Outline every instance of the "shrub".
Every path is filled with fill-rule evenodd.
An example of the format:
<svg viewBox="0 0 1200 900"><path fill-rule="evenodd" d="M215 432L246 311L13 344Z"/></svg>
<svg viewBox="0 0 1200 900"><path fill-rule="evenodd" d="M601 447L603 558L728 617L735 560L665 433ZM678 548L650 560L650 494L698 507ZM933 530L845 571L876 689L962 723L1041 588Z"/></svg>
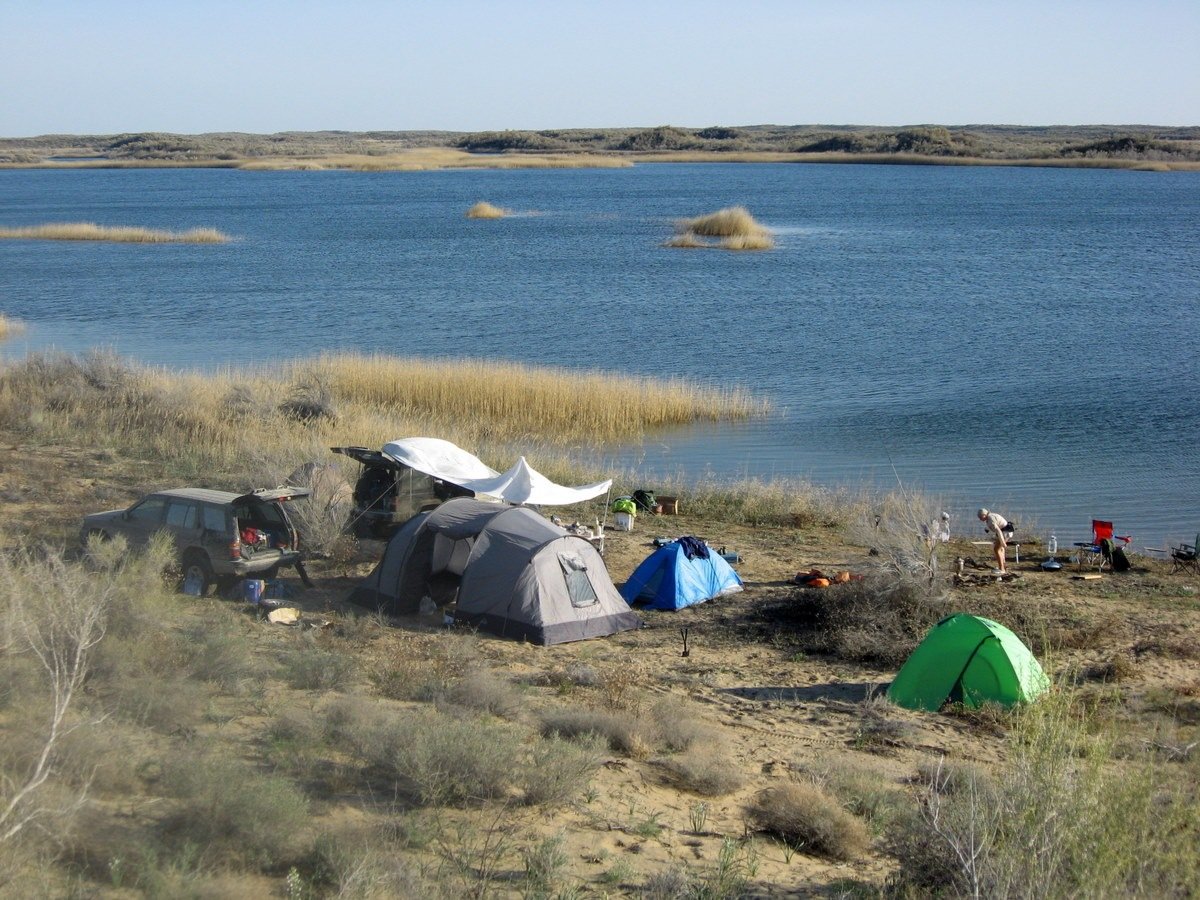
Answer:
<svg viewBox="0 0 1200 900"><path fill-rule="evenodd" d="M369 671L368 677L380 695L399 700L433 701L444 697L454 684L465 677L478 664L478 641L472 634L440 634L434 639L422 639L411 636L400 637L393 651Z"/></svg>
<svg viewBox="0 0 1200 900"><path fill-rule="evenodd" d="M776 627L796 629L802 649L811 652L831 653L845 659L894 667L902 664L934 625L952 611L949 601L939 594L931 594L927 583L888 575L877 575L822 589L796 588L765 604L756 615Z"/></svg>
<svg viewBox="0 0 1200 900"><path fill-rule="evenodd" d="M699 721L699 714L693 705L677 697L667 696L656 702L649 711L649 720L654 723L659 745L670 751L685 751L699 743L710 742L716 737L713 729Z"/></svg>
<svg viewBox="0 0 1200 900"><path fill-rule="evenodd" d="M180 808L164 822L164 832L173 846L196 845L214 862L226 858L241 859L253 864L276 867L304 850L296 838L307 822L308 801L292 783L280 777L256 772L242 763L213 755L175 757L163 767L162 784L166 792L180 800Z"/></svg>
<svg viewBox="0 0 1200 900"><path fill-rule="evenodd" d="M850 860L861 856L869 848L869 835L862 821L848 813L835 801L814 786L793 782L766 789L760 793L748 810L749 815L759 828L776 836L798 850L838 860Z"/></svg>
<svg viewBox="0 0 1200 900"><path fill-rule="evenodd" d="M516 718L524 707L521 696L510 682L489 669L479 667L469 672L449 689L446 700L451 703L473 710L489 713L500 718Z"/></svg>
<svg viewBox="0 0 1200 900"><path fill-rule="evenodd" d="M288 475L283 483L310 490L309 496L290 503L288 512L299 533L301 545L307 557L333 557L353 551L353 537L344 533L353 503L353 492L351 486L335 466L310 462L302 465Z"/></svg>
<svg viewBox="0 0 1200 900"><path fill-rule="evenodd" d="M597 738L568 741L553 737L535 742L528 763L522 773L521 786L524 803L537 806L562 804L582 794L603 759L603 743Z"/></svg>
<svg viewBox="0 0 1200 900"><path fill-rule="evenodd" d="M573 708L569 709L562 708L542 713L542 734L549 736L558 736L570 739L588 739L594 736L603 739L611 749L634 758L644 758L652 752L655 745L656 734L652 725L629 713Z"/></svg>
<svg viewBox="0 0 1200 900"><path fill-rule="evenodd" d="M122 591L120 570L90 572L83 563L68 561L61 551L47 549L42 553L0 553L0 681L8 685L5 700L11 717L13 705L19 702L31 710L33 724L20 742L8 734L4 756L0 758L0 846L20 840L30 827L57 820L61 827L85 803L88 783L65 789L61 796L56 771L66 738L74 731L98 723L97 719L79 715L81 694L93 671L96 649L105 636L108 615L115 597Z"/></svg>
<svg viewBox="0 0 1200 900"><path fill-rule="evenodd" d="M282 653L280 675L291 687L301 690L341 690L349 683L355 671L355 659L349 654L321 647L319 639L310 631L298 635L295 643Z"/></svg>
<svg viewBox="0 0 1200 900"><path fill-rule="evenodd" d="M528 742L526 732L511 725L474 718L459 719L426 709L416 710L402 719L364 704L349 702L330 708L325 725L332 738L388 780L397 792L425 805L469 805L518 795L526 804L556 803L580 791L599 761L594 738L576 746L557 740Z"/></svg>
<svg viewBox="0 0 1200 900"><path fill-rule="evenodd" d="M1181 784L1174 769L1146 755L1137 767L1112 768L1110 737L1095 736L1094 712L1073 702L1065 693L1049 694L1017 715L1007 763L992 780L970 769L961 774L938 767L931 768L919 813L897 823L891 835L892 849L900 861L900 882L916 890L947 890L986 896L1188 896L1200 889L1200 863L1193 850L1200 823L1192 785Z"/></svg>
<svg viewBox="0 0 1200 900"><path fill-rule="evenodd" d="M673 775L681 788L703 796L721 796L739 789L745 784L745 776L726 747L718 743L700 743L675 756L658 760L658 764Z"/></svg>
<svg viewBox="0 0 1200 900"><path fill-rule="evenodd" d="M893 782L892 778L854 754L833 755L813 761L798 761L796 765L808 775L818 787L835 797L847 811L862 818L875 830L882 831L899 815L901 810L912 805L907 797Z"/></svg>
<svg viewBox="0 0 1200 900"><path fill-rule="evenodd" d="M191 677L218 685L223 689L231 692L240 690L260 676L261 667L254 655L252 638L244 629L244 622L223 620L215 620L191 625L184 629L176 645L182 658L184 669Z"/></svg>

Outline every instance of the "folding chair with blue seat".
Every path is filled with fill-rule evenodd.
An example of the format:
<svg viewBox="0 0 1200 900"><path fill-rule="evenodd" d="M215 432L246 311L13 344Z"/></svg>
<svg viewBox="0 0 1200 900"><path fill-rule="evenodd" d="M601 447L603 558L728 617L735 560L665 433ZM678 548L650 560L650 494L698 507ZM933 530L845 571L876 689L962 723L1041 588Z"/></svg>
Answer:
<svg viewBox="0 0 1200 900"><path fill-rule="evenodd" d="M1119 540L1124 548L1132 541L1132 536L1114 536L1114 527L1111 521L1092 519L1092 540L1088 542L1074 542L1074 546L1078 549L1078 562L1080 570L1086 565L1093 565L1100 571L1112 564L1112 549Z"/></svg>

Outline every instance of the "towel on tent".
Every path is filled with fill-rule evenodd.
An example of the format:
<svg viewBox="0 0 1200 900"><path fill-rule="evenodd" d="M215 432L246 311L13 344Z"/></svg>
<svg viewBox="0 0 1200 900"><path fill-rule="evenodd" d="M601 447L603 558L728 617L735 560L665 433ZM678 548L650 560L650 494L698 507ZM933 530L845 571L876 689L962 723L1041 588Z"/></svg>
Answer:
<svg viewBox="0 0 1200 900"><path fill-rule="evenodd" d="M681 545L688 559L694 559L696 558L707 559L709 555L709 551L708 547L704 541L698 538L691 536L684 536L676 539Z"/></svg>

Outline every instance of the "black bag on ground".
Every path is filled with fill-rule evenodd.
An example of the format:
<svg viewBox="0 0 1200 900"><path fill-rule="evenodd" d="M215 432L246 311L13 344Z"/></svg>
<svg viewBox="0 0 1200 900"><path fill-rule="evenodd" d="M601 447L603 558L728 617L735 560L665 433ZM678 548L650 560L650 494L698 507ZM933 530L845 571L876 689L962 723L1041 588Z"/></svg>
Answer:
<svg viewBox="0 0 1200 900"><path fill-rule="evenodd" d="M653 490L638 489L633 492L632 499L639 509L648 512L654 512L657 505L657 500Z"/></svg>

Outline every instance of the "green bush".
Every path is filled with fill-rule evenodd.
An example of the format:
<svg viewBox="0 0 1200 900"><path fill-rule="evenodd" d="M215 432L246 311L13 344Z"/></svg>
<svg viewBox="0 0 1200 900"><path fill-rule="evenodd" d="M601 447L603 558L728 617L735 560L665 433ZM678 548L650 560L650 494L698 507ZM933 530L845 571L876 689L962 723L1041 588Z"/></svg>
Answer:
<svg viewBox="0 0 1200 900"><path fill-rule="evenodd" d="M295 636L297 640L281 654L280 676L292 687L301 690L318 690L327 691L344 689L350 682L355 672L355 660L350 654L334 649L326 649L312 631Z"/></svg>
<svg viewBox="0 0 1200 900"><path fill-rule="evenodd" d="M306 798L290 781L278 776L260 773L243 763L209 754L178 757L164 766L161 782L165 792L179 800L178 809L164 821L164 834L171 845L178 847L190 844L203 848L205 856L212 862L233 858L255 865L275 867L290 860L304 849L299 837L307 821L308 805Z"/></svg>
<svg viewBox="0 0 1200 900"><path fill-rule="evenodd" d="M1200 830L1195 781L1180 779L1178 768L1146 755L1137 766L1112 767L1111 733L1095 727L1095 712L1061 693L1048 695L1019 714L1012 730L1008 761L994 777L935 766L926 768L927 787L918 812L898 822L889 835L893 852L900 861L899 884L915 891L946 891L996 897L1191 896L1200 891L1200 859L1193 849Z"/></svg>
<svg viewBox="0 0 1200 900"><path fill-rule="evenodd" d="M426 806L454 805L463 806L516 797L531 805L559 803L582 791L601 759L594 738L577 744L551 739L529 741L527 731L511 724L473 717L459 718L429 709L412 710L402 716L359 703L347 702L331 707L326 716L326 734L375 773L399 795Z"/></svg>

